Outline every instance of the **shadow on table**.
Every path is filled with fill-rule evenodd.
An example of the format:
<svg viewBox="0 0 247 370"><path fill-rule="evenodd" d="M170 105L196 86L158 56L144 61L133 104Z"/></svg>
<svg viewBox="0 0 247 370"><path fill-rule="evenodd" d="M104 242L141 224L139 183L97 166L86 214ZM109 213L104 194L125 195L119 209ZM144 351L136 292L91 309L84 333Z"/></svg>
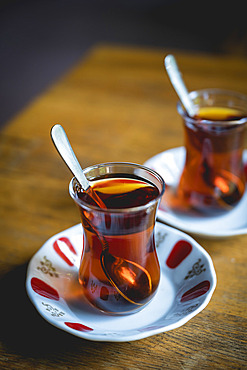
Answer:
<svg viewBox="0 0 247 370"><path fill-rule="evenodd" d="M70 364L73 363L74 358L73 354L80 352L80 356L84 356L89 361L90 357L95 355L95 351L103 351L109 343L90 342L77 337L73 336L54 327L45 321L38 313L32 304L27 295L25 287L27 264L24 264L7 273L0 281L0 289L1 295L0 336L3 346L7 354L14 353L25 357L40 359L44 358L48 361L60 357L63 362L65 356L69 355Z"/></svg>

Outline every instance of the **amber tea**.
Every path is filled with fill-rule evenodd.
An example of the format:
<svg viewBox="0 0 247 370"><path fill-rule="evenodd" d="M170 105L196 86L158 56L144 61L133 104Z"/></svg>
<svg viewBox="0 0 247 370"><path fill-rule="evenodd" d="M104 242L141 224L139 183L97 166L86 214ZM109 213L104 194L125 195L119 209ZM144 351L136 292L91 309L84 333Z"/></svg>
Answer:
<svg viewBox="0 0 247 370"><path fill-rule="evenodd" d="M193 93L195 97L194 101L197 105L198 111L197 116L190 118L184 111L180 105L178 105L178 110L184 121L184 125L186 156L184 168L177 188L167 191L164 201L166 206L178 212L190 212L198 211L203 214L214 215L219 215L231 209L238 204L244 193L245 189L245 177L242 158L245 139L244 135L247 121L247 99L241 95L216 89L198 91Z"/></svg>
<svg viewBox="0 0 247 370"><path fill-rule="evenodd" d="M85 245L79 271L79 279L85 296L91 304L104 311L114 313L124 313L138 310L151 300L157 289L160 277L160 269L155 247L154 234L154 225L158 200L163 190L150 181L134 174L119 173L117 174L106 174L95 178L91 183L93 189L105 204L106 209L99 209L90 196L84 192L77 189L75 193L75 200L79 206L85 239Z"/></svg>

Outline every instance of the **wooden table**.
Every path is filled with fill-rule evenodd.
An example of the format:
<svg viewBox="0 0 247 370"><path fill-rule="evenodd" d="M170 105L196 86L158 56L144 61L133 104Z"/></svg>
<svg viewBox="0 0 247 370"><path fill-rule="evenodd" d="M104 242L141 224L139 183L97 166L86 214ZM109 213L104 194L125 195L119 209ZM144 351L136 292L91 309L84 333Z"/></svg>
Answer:
<svg viewBox="0 0 247 370"><path fill-rule="evenodd" d="M196 238L212 257L219 281L209 306L185 325L175 330L137 341L122 343L108 343L92 342L77 338L50 325L39 316L27 297L25 290L25 278L28 261L49 237L79 222L77 210L68 194L68 183L71 176L52 145L49 133L51 126L58 121L63 124L83 166L106 161L129 161L142 163L153 155L170 148L183 145L183 135L181 122L176 111L176 97L164 72L163 59L168 50L143 49L114 46L100 46L94 48L65 76L35 100L12 120L1 133L0 148L1 206L0 210L1 238L1 287L0 368L7 369L69 369L73 368L118 369L205 369L242 369L247 367L246 352L246 277L247 235L220 240ZM211 87L227 88L247 94L247 61L239 58L177 52L176 57L183 70L184 77L190 90Z"/></svg>

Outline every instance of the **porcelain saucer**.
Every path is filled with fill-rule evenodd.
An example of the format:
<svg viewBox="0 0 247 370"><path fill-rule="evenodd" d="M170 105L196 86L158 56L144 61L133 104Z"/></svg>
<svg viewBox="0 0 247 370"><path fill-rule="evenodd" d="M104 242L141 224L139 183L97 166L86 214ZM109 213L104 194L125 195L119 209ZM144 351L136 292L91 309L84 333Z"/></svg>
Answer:
<svg viewBox="0 0 247 370"><path fill-rule="evenodd" d="M32 258L28 267L26 283L27 293L40 315L51 324L65 331L82 338L95 341L114 341L119 342L136 340L180 327L205 308L209 302L216 286L216 276L212 260L208 254L194 239L180 231L172 228L161 223L157 222L155 228L155 237L158 256L161 268L161 280L156 294L149 304L137 313L121 316L105 314L93 307L84 299L77 275L80 258L83 247L83 232L80 224L56 234L47 241Z"/></svg>
<svg viewBox="0 0 247 370"><path fill-rule="evenodd" d="M236 235L247 234L247 188L243 197L239 203L235 208L224 215L215 217L182 215L168 210L166 211L159 209L158 212L158 219L163 222L189 233L199 235L206 237L211 237L215 238L220 237L228 237ZM164 179L166 184L175 186L178 182L184 166L185 160L185 147L178 147L160 153L146 161L145 165L157 171ZM247 150L245 150L243 155L243 159L246 169L247 167Z"/></svg>

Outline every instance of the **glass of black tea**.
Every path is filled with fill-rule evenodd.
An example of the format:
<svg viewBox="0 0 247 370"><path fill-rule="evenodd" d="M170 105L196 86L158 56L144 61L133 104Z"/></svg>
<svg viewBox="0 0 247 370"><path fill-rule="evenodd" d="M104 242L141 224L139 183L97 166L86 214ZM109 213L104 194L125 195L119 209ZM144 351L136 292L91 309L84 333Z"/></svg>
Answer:
<svg viewBox="0 0 247 370"><path fill-rule="evenodd" d="M186 155L184 168L178 185L176 189L167 189L162 205L181 213L196 212L204 215L213 216L220 215L232 209L236 206L244 194L246 180L244 171L243 156L243 151L246 141L245 135L247 120L247 97L241 94L235 92L219 89L205 89L189 93L197 110L196 116L192 117L188 116L180 103L177 104L178 112L183 119Z"/></svg>
<svg viewBox="0 0 247 370"><path fill-rule="evenodd" d="M104 312L115 314L123 314L136 312L143 308L153 297L156 293L160 278L160 268L155 246L154 231L157 207L164 192L164 182L161 176L154 171L143 166L131 163L103 163L85 169L84 172L94 191L101 199L105 206L100 208L86 192L81 189L75 178L70 181L70 194L79 208L84 234L84 246L79 269L79 281L82 287L84 295L91 304Z"/></svg>

